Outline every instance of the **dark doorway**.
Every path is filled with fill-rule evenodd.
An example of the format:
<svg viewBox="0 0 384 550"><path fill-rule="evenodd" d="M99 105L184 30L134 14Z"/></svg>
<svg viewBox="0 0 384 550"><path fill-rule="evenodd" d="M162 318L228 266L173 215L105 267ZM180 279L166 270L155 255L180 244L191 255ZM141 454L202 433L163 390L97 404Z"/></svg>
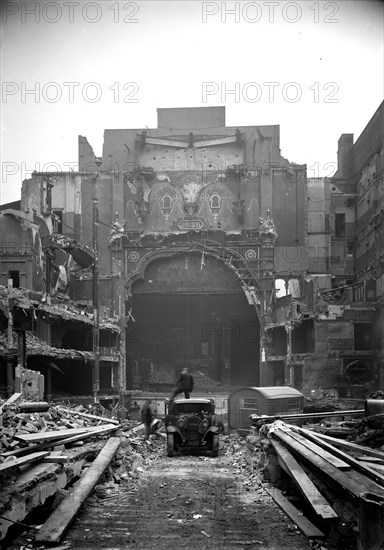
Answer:
<svg viewBox="0 0 384 550"><path fill-rule="evenodd" d="M257 385L259 381L259 323L254 307L249 304L244 293L230 271L221 262L205 260L204 269L201 269L201 258L190 255L188 260L184 257L156 262L147 269L145 280L134 285L132 301L129 305L135 322L129 321L127 333L127 348L132 369L131 377L148 375L140 370L140 364L151 363L145 367L152 372L154 379L160 365L167 366L169 375L173 374L183 366L192 366L198 371L202 371L204 367L209 374L210 380L220 384L241 385Z"/></svg>
<svg viewBox="0 0 384 550"><path fill-rule="evenodd" d="M370 323L354 323L354 349L357 351L365 351L374 349L374 338L375 334L374 325Z"/></svg>
<svg viewBox="0 0 384 550"><path fill-rule="evenodd" d="M9 271L9 278L12 279L13 283L13 288L19 288L20 286L20 275L19 271L14 270L10 270L12 271Z"/></svg>
<svg viewBox="0 0 384 550"><path fill-rule="evenodd" d="M274 361L273 364L273 378L272 385L276 386L280 386L284 385L285 381L285 370L284 361Z"/></svg>

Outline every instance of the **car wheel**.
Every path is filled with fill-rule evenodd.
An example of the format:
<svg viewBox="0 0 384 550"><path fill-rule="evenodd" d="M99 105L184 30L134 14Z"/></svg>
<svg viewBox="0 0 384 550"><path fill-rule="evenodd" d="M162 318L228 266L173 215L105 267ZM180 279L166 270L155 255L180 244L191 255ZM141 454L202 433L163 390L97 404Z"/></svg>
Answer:
<svg viewBox="0 0 384 550"><path fill-rule="evenodd" d="M168 434L167 437L167 453L168 457L173 457L174 453L174 435L172 434Z"/></svg>
<svg viewBox="0 0 384 550"><path fill-rule="evenodd" d="M212 440L212 457L216 457L218 456L219 448L219 436L218 434L214 434Z"/></svg>

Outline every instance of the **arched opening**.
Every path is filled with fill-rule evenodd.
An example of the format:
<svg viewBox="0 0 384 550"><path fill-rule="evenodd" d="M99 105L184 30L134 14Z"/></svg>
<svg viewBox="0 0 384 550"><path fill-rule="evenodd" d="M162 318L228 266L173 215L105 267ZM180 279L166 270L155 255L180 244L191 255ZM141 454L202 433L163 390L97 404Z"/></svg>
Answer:
<svg viewBox="0 0 384 550"><path fill-rule="evenodd" d="M162 259L154 259L147 267L143 278L133 283L131 300L129 306L134 322L130 316L127 332L128 365L130 376L128 383L134 387L165 389L172 386L179 370L187 365L193 372L197 384L196 391L212 390L221 386L246 385L259 385L259 370L260 338L258 317L253 305L250 305L234 273L219 260L199 253L185 253Z"/></svg>
<svg viewBox="0 0 384 550"><path fill-rule="evenodd" d="M355 385L361 385L368 382L372 380L372 372L370 367L364 362L360 360L355 360L350 363L346 368L345 373L346 378L350 384Z"/></svg>

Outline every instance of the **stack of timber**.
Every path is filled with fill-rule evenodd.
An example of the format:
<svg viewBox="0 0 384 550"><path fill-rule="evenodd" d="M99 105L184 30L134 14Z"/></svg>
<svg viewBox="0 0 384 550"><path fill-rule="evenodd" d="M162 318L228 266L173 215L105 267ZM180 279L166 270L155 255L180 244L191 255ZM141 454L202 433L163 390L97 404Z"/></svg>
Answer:
<svg viewBox="0 0 384 550"><path fill-rule="evenodd" d="M73 479L81 476L79 482L85 478L81 487L81 495L84 500L112 459L120 443L120 439L112 436L107 444L107 450L103 452L104 439L122 427L117 420L91 414L82 407L71 407L51 406L47 403L22 402L20 394L15 394L0 405L0 540L4 539L9 529L14 523L22 522L33 509L43 504L49 497L66 488ZM82 474L83 467L95 456L97 457L88 469ZM28 493L28 500L21 496Z"/></svg>
<svg viewBox="0 0 384 550"><path fill-rule="evenodd" d="M265 471L269 480L280 486L287 487L287 481L299 491L307 517L286 498L277 486L270 489L270 494L279 505L309 538L318 538L338 528L340 524L347 524L353 533L358 533L358 550L378 550L384 548L384 452L285 423L279 420L270 424L266 424L260 428L259 434L266 438L267 458Z"/></svg>

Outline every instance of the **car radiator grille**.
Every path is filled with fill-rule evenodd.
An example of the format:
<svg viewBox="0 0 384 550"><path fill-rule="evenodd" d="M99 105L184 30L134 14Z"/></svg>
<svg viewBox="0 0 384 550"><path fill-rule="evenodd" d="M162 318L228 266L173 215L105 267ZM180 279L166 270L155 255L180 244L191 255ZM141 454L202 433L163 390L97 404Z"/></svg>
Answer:
<svg viewBox="0 0 384 550"><path fill-rule="evenodd" d="M192 441L196 441L197 442L200 440L201 436L198 430L200 423L200 418L196 416L192 416L188 419L186 427L186 439L192 443Z"/></svg>

